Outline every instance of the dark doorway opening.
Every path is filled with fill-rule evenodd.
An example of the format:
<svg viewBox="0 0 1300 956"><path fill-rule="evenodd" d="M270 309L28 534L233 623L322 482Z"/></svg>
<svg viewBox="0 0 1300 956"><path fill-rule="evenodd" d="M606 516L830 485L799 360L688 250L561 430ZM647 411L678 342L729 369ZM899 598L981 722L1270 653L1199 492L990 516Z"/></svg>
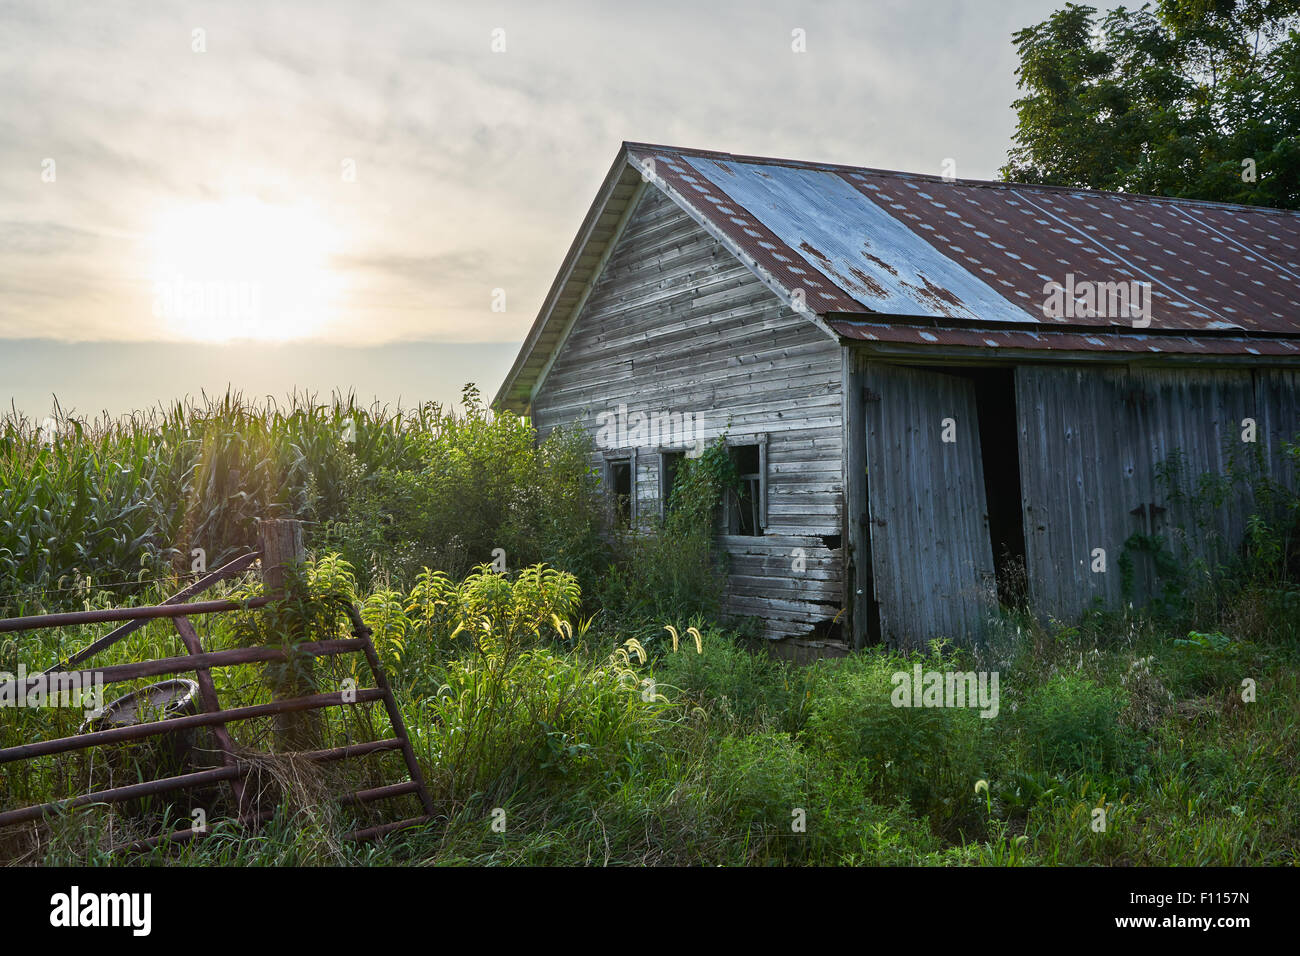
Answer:
<svg viewBox="0 0 1300 956"><path fill-rule="evenodd" d="M980 446L988 513L987 522L995 568L997 599L1006 608L1022 608L1028 605L1028 583L1019 458L1019 437L1014 368L932 367L931 371L964 378L974 384Z"/></svg>
<svg viewBox="0 0 1300 956"><path fill-rule="evenodd" d="M865 485L867 513L850 517L861 522L860 540L867 546L861 567L853 567L855 582L867 581L870 590L858 591L857 611L867 619L854 622L855 639L907 641L907 603L935 596L935 616L946 615L943 628L979 631L979 623L969 627L969 599L1020 609L1028 604L1026 548L1020 468L1015 369L1010 367L868 365L862 395L865 411ZM947 472L937 481L954 482L968 502L979 493L970 483L977 467L983 474L984 507L977 514L975 502L953 509L929 487L932 448L910 459L887 461L901 445L906 453L908 442L940 438L960 418L962 475ZM932 569L918 566L914 543L902 539L905 533L936 535L931 542L935 560L944 562L944 579L922 589L912 578L895 574L886 561L908 566L923 581ZM955 550L974 548L975 568Z"/></svg>
<svg viewBox="0 0 1300 956"><path fill-rule="evenodd" d="M996 572L998 602L1007 607L1024 607L1028 602L1023 506L1019 461L1019 434L1016 402L1014 368L973 370L967 373L975 384L982 460L988 509L988 524Z"/></svg>

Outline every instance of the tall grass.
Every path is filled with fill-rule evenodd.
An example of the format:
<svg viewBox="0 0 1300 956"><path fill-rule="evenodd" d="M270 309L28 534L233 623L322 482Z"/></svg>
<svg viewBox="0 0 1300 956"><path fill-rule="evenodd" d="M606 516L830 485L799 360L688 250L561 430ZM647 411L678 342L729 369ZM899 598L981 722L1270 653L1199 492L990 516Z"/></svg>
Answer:
<svg viewBox="0 0 1300 956"><path fill-rule="evenodd" d="M707 624L700 642L661 643L649 657L635 641L610 654L615 638L586 629L573 615L582 601L572 575L541 567L502 576L483 566L461 582L430 571L408 590L380 587L361 594L346 562L324 555L309 567L308 581L323 610L300 636L322 637L346 623L328 612L332 595L362 601L440 815L435 823L364 850L338 843L339 832L355 822L330 804L329 793L401 779L401 761L349 769L346 780L268 784L278 820L258 831L237 831L214 812L215 839L147 861L184 863L556 863L1021 865L1026 864L1293 864L1300 861L1297 648L1285 629L1181 637L1149 621L1094 620L1072 627L1008 620L998 654L1003 700L996 720L965 710L892 707L892 673L910 670L918 658L878 649L804 668L767 657ZM0 859L32 862L125 862L104 849L136 834L133 817L100 809L54 821L40 844L12 829L0 835ZM0 772L0 805L11 806L73 794L104 766L49 759ZM283 623L252 613L214 617L203 636L215 648L269 640ZM0 745L62 733L76 717L45 710L12 712L0 725ZM266 673L252 666L218 670L218 690L227 705L262 701L269 692ZM106 655L106 663L181 652L165 622L155 622ZM374 708L328 726L331 741L388 735L384 715ZM972 653L933 648L918 660L935 669L989 666ZM362 676L335 657L314 675L323 686ZM264 751L266 728L239 728L237 744ZM0 669L41 655L11 644L4 648ZM1240 698L1243 675L1259 683L1255 703ZM92 636L78 629L58 636L74 645ZM1092 826L1098 808L1106 812L1105 829Z"/></svg>

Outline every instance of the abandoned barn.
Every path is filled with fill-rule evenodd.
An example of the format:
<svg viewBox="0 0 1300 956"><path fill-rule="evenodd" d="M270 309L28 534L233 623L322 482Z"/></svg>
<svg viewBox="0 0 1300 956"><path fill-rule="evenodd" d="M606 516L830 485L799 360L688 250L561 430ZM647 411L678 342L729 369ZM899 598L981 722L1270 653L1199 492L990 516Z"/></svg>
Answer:
<svg viewBox="0 0 1300 956"><path fill-rule="evenodd" d="M728 557L727 611L760 619L768 637L859 646L874 639L911 647L935 637L976 640L998 600L1026 599L1037 614L1068 620L1088 609L1156 595L1161 585L1154 558L1166 547L1214 563L1240 545L1252 493L1265 479L1294 483L1293 464L1283 447L1300 429L1300 214L1263 208L930 176L628 143L621 148L495 401L533 418L540 434L576 423L590 429L615 519L635 528L654 527L681 457L724 435L743 479L721 508L717 541ZM1218 496L1207 509L1205 475L1218 476Z"/></svg>

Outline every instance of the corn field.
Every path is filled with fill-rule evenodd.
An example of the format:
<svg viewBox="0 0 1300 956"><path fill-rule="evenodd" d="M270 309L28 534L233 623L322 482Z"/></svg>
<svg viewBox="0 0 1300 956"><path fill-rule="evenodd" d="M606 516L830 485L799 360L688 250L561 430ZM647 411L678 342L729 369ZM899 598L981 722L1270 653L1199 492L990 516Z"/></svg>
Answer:
<svg viewBox="0 0 1300 956"><path fill-rule="evenodd" d="M311 395L295 394L285 404L252 402L230 391L222 397L183 401L118 418L83 419L60 411L40 423L12 410L0 419L0 616L79 605L89 590L114 589L124 596L140 592L151 582L191 573L200 555L209 569L256 545L255 518L294 517L319 525L335 519L344 507L347 490L381 469L407 470L420 467L420 450L448 419L440 406L432 402L411 410L360 406L351 394L320 404Z"/></svg>

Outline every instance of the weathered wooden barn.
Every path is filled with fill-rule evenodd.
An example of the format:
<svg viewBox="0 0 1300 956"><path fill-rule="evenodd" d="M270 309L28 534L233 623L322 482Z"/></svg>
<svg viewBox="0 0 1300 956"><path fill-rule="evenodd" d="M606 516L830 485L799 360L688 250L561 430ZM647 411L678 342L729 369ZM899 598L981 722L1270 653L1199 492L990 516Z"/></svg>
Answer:
<svg viewBox="0 0 1300 956"><path fill-rule="evenodd" d="M569 422L591 428L617 520L640 526L659 516L679 455L724 433L746 480L720 515L719 542L730 556L728 610L758 617L770 638L829 639L856 646L877 638L908 647L936 636L968 639L979 632L998 593L997 571L1023 565L1030 603L1039 613L1067 620L1098 601L1113 607L1124 598L1118 560L1135 533L1153 536L1187 526L1167 468L1180 460L1187 475L1224 474L1237 455L1257 454L1275 479L1293 481L1281 445L1300 430L1300 214L1253 207L937 177L629 143L621 148L499 393L498 404L532 416L541 434ZM1239 493L1216 511L1218 549L1239 541L1246 511Z"/></svg>

